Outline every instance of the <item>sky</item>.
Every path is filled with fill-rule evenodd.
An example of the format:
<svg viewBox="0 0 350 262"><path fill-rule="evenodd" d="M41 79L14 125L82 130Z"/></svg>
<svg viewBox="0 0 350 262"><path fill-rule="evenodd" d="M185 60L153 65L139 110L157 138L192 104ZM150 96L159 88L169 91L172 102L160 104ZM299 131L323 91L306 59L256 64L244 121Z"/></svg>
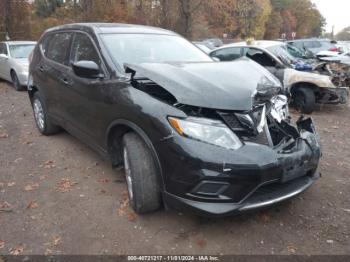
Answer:
<svg viewBox="0 0 350 262"><path fill-rule="evenodd" d="M312 2L316 4L321 13L326 19L327 24L326 27L326 32L331 32L332 30L332 26L336 27L335 28L335 33L337 33L343 29L344 28L350 26L350 0L312 0Z"/></svg>

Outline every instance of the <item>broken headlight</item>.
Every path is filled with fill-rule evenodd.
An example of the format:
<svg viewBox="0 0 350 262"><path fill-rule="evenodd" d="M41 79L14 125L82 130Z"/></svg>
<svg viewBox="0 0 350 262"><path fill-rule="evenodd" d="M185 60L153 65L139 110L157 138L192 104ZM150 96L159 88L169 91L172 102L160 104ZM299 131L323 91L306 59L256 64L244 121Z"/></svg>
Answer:
<svg viewBox="0 0 350 262"><path fill-rule="evenodd" d="M203 118L190 117L185 119L181 119L170 117L168 119L171 125L180 135L214 145L229 149L237 149L241 147L242 143L239 139L225 124L220 121Z"/></svg>

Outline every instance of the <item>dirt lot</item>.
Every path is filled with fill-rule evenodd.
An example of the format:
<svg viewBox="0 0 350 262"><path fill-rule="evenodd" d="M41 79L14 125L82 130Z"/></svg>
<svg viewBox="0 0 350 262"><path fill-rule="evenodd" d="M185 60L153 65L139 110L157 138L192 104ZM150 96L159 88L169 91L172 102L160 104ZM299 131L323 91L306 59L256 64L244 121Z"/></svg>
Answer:
<svg viewBox="0 0 350 262"><path fill-rule="evenodd" d="M324 154L320 168L322 176L309 190L296 199L266 211L254 214L213 220L201 218L175 211L162 211L143 216L136 216L128 206L126 188L122 171L112 170L110 163L103 161L98 155L83 144L65 132L51 137L42 136L36 129L26 92L17 92L6 83L0 81L0 254L162 254L344 254L350 254L350 200L349 196L350 182L350 106L327 106L313 115L322 141Z"/></svg>

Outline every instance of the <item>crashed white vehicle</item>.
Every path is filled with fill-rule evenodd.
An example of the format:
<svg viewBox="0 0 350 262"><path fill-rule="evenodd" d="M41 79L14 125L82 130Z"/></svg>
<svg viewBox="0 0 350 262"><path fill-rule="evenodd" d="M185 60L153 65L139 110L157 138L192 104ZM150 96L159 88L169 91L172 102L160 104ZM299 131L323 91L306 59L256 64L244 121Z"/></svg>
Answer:
<svg viewBox="0 0 350 262"><path fill-rule="evenodd" d="M271 41L255 41L251 43L243 42L223 46L211 52L210 56L218 58L221 61L231 61L243 57L247 57L251 59L266 68L278 78L283 84L286 90L291 94L292 100L296 106L301 112L309 114L313 112L317 103L324 104L343 104L347 103L350 83L350 78L346 72L337 73L332 71L328 65L324 64L320 64L311 72L298 71L292 68L287 61L290 57L283 57L288 56L288 52L276 52L275 48L281 45L281 42Z"/></svg>
<svg viewBox="0 0 350 262"><path fill-rule="evenodd" d="M14 87L18 91L24 90L27 85L28 77L28 71L29 63L28 58L30 54L33 50L37 42L25 41L9 41L5 42L0 42L0 78L13 83Z"/></svg>

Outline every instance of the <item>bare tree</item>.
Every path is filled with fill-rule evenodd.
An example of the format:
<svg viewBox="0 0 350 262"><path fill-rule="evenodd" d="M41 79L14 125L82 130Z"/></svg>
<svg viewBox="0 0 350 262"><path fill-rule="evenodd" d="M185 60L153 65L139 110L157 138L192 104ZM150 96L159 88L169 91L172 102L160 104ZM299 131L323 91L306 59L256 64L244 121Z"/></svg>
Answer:
<svg viewBox="0 0 350 262"><path fill-rule="evenodd" d="M192 38L193 34L193 17L195 13L199 8L202 4L202 0L178 0L180 6L179 7L180 10L179 23L180 26L179 31L181 33L186 37L190 39Z"/></svg>

